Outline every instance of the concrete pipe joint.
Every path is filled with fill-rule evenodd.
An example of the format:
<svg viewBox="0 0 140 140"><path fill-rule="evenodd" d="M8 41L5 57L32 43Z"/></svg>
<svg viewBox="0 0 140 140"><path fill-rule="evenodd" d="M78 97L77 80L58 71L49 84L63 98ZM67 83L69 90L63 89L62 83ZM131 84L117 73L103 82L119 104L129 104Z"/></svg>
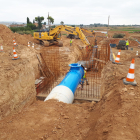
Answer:
<svg viewBox="0 0 140 140"><path fill-rule="evenodd" d="M45 100L44 101L51 99L58 99L56 100L61 101L65 103L72 103L74 99L74 94L81 80L84 75L84 68L80 65L82 64L74 63L72 64L70 64L70 69L68 73L67 73L65 77L61 82L61 83L54 88L52 90Z"/></svg>

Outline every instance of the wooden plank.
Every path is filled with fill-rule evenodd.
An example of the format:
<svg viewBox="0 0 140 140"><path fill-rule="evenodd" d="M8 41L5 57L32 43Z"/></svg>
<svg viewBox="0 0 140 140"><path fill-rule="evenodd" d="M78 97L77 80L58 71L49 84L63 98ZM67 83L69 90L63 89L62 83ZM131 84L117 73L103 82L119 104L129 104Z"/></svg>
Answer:
<svg viewBox="0 0 140 140"><path fill-rule="evenodd" d="M95 58L91 58L94 60L104 63L107 63L103 60L102 60Z"/></svg>
<svg viewBox="0 0 140 140"><path fill-rule="evenodd" d="M40 64L39 63L39 67L43 75L46 77L46 75L42 69Z"/></svg>

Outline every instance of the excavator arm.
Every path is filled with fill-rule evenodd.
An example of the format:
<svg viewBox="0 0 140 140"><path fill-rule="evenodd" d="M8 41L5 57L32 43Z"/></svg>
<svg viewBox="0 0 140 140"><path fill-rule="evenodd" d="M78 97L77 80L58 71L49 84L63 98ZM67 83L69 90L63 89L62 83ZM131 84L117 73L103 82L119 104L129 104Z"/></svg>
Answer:
<svg viewBox="0 0 140 140"><path fill-rule="evenodd" d="M77 32L79 37L82 41L83 43L89 46L90 44L86 37L83 33L81 29L78 27L76 27L76 32Z"/></svg>
<svg viewBox="0 0 140 140"><path fill-rule="evenodd" d="M94 31L90 31L84 28L80 28L81 30L92 34L96 34L95 33Z"/></svg>
<svg viewBox="0 0 140 140"><path fill-rule="evenodd" d="M52 30L50 30L49 35L50 36L54 36L55 39L57 35L62 31L66 32L70 34L76 35L81 39L84 44L89 45L90 45L90 44L86 37L83 33L81 29L78 27L74 27L63 25L59 25L61 26L58 26Z"/></svg>
<svg viewBox="0 0 140 140"><path fill-rule="evenodd" d="M71 34L77 35L76 31L74 31L74 28L69 26L61 25L58 26L52 30L50 30L49 34L50 36L54 36L55 37L57 35L62 31L64 31Z"/></svg>

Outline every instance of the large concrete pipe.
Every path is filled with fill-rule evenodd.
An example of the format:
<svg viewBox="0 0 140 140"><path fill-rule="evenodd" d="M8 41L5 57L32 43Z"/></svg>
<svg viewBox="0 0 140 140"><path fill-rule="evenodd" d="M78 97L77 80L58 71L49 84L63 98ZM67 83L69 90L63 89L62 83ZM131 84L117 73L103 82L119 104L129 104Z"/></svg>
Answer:
<svg viewBox="0 0 140 140"><path fill-rule="evenodd" d="M71 67L69 71L59 85L52 89L52 90L45 100L44 101L51 99L58 99L56 100L61 101L65 103L72 103L74 99L74 94L76 90L76 89L79 84L81 80L84 75L84 68L80 65L82 64L75 63L68 65Z"/></svg>

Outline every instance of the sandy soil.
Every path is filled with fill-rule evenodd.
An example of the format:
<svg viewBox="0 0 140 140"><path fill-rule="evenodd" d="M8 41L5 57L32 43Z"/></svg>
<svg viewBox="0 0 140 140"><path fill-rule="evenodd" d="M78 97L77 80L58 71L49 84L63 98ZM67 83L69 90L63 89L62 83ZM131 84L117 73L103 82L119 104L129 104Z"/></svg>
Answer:
<svg viewBox="0 0 140 140"><path fill-rule="evenodd" d="M102 90L103 96L101 100L97 105L91 115L93 120L97 120L92 123L91 126L92 127L88 135L87 140L92 138L100 140L104 139L111 140L136 140L140 138L140 128L139 130L140 124L140 107L140 90L139 86L140 80L140 73L139 75L140 68L139 63L140 65L140 58L136 57L135 54L135 49L138 50L134 47L134 52L130 50L126 51L121 51L121 56L120 60L122 64L123 65L117 65L110 62L105 66L103 71L102 74L103 81L102 86ZM127 77L126 76L128 72L132 58L135 58L135 78L138 84L137 86L125 85L123 83L122 79ZM113 51L117 51L115 48Z"/></svg>
<svg viewBox="0 0 140 140"><path fill-rule="evenodd" d="M80 104L67 104L55 101L56 100L50 100L46 102L40 101L34 101L35 96L35 92L34 81L39 75L38 66L38 62L36 56L36 51L31 48L27 48L27 44L29 37L25 38L25 42L19 41L25 36L13 34L9 29L4 26L0 26L0 30L2 33L0 37L4 47L4 53L1 52L0 55L1 60L0 63L0 75L1 73L0 87L2 92L0 94L0 117L4 117L0 122L0 139L3 140L46 140L44 139L51 140L95 140L140 140L140 90L139 86L140 80L140 53L138 57L135 52L140 50L137 47L137 43L134 47L132 43L133 50L122 50L120 58L121 65L116 65L109 61L102 71L102 84L101 88L102 94L102 99L98 103L92 102L88 102ZM129 69L132 58L135 58L135 78L138 84L138 86L124 85L122 80L126 77ZM13 39L10 34L17 40L17 44L19 45L16 49L18 54L21 59L16 61L10 60L13 58L12 53L12 47ZM115 55L119 52L115 47L113 51ZM76 51L79 58L82 52L79 53L77 47ZM7 116L12 109L14 114ZM68 39L65 43L70 44ZM30 41L34 41L33 40L32 36ZM78 45L74 39L73 44L74 42ZM40 46L35 46L36 49ZM64 45L68 48L70 46ZM130 36L125 32L128 37ZM73 57L76 54L73 53Z"/></svg>
<svg viewBox="0 0 140 140"><path fill-rule="evenodd" d="M23 140L30 139L42 139L53 140L57 139L68 140L74 139L85 140L85 139L90 140L94 139L97 140L104 140L102 139L111 140L135 140L139 139L140 129L140 116L140 90L139 86L140 80L140 73L139 75L140 67L140 58L135 56L135 52L130 50L126 51L121 51L121 61L122 65L116 65L109 62L104 68L102 74L102 92L103 96L100 102L96 103L92 102L93 103L72 104L70 105L59 102L52 100L46 102L40 101L36 101L31 105L27 107L22 111L12 116L6 118L0 122L0 133L1 139L19 139ZM135 58L135 75L138 86L124 85L122 79L125 78L128 72L131 61L131 57ZM117 48L112 50L115 52L118 52ZM128 57L122 57L126 55Z"/></svg>
<svg viewBox="0 0 140 140"><path fill-rule="evenodd" d="M4 117L12 113L16 112L20 110L26 105L30 105L35 99L36 92L34 83L35 79L39 77L40 73L38 69L38 61L36 57L36 52L33 48L29 48L27 47L27 43L28 41L32 41L34 39L29 35L21 35L13 33L12 33L10 29L3 25L0 25L0 33L1 31L0 37L0 41L2 44L3 48L3 52L0 52L0 103L0 120ZM14 59L13 52L13 39L14 37L16 41L18 45L19 46L15 46L15 48L17 55L20 59L16 60L12 60L13 57Z"/></svg>

